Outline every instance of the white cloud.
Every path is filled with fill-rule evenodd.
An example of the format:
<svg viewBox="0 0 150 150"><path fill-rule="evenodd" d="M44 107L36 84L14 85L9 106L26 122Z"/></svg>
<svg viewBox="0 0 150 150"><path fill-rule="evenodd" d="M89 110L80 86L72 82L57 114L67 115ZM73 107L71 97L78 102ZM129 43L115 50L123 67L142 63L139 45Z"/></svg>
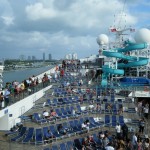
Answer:
<svg viewBox="0 0 150 150"><path fill-rule="evenodd" d="M108 28L112 25L118 25L119 18L115 20L114 15L117 12L121 12L123 9L123 1L118 0L112 1L114 0L30 0L26 1L14 0L13 1L5 0L8 2L0 2L0 11L1 15L0 26L0 47L5 50L1 53L1 57L7 54L4 52L10 51L9 55L16 55L20 54L24 51L28 54L37 55L39 58L43 50L46 52L50 51L54 57L60 58L64 56L66 53L77 52L79 57L84 57L91 54L97 54L98 48L96 41L96 37L101 33L108 34ZM131 10L128 9L131 7L137 7L138 4L136 0L131 1L127 0L125 10L126 16L121 19L122 24L128 26L136 26L140 24L146 17L139 18L140 14L144 15L138 10L135 11L139 12L139 15L131 14ZM11 49L14 49L12 54Z"/></svg>
<svg viewBox="0 0 150 150"><path fill-rule="evenodd" d="M123 5L120 1L115 2L111 0L104 1L94 0L77 0L72 2L69 6L64 9L57 9L57 7L53 4L54 0L49 0L51 1L43 1L32 4L26 6L25 10L28 18L31 20L35 21L43 19L47 20L49 22L53 22L53 19L58 22L57 26L61 26L61 24L64 24L69 27L78 28L82 28L82 30L89 29L93 30L99 28L97 29L104 28L101 26L107 26L112 24L114 19L113 17L115 12L117 11L121 11L123 7ZM136 19L128 13L127 16L133 19L128 19L128 24L132 24L136 23Z"/></svg>
<svg viewBox="0 0 150 150"><path fill-rule="evenodd" d="M47 8L42 5L44 4L37 2L39 3L32 4L26 7L25 10L27 14L27 17L32 20L34 20L47 19L55 17L57 15L56 11L51 8Z"/></svg>
<svg viewBox="0 0 150 150"><path fill-rule="evenodd" d="M14 18L10 16L1 16L2 20L3 18L3 23L8 26L15 24L14 23Z"/></svg>

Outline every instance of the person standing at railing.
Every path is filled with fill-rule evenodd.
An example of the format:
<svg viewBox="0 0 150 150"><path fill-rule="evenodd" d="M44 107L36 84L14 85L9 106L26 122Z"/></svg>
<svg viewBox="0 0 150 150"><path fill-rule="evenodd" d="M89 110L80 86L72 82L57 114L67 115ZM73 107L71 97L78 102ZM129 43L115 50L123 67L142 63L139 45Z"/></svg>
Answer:
<svg viewBox="0 0 150 150"><path fill-rule="evenodd" d="M4 94L5 106L6 108L8 106L9 102L10 91L9 91L7 87L4 92Z"/></svg>
<svg viewBox="0 0 150 150"><path fill-rule="evenodd" d="M139 133L142 133L143 135L145 124L144 118L143 117L140 121L139 119Z"/></svg>
<svg viewBox="0 0 150 150"><path fill-rule="evenodd" d="M148 105L147 107L146 105L143 110L144 110L144 116L147 120L148 119L149 109Z"/></svg>
<svg viewBox="0 0 150 150"><path fill-rule="evenodd" d="M4 107L4 96L2 91L0 94L0 109Z"/></svg>

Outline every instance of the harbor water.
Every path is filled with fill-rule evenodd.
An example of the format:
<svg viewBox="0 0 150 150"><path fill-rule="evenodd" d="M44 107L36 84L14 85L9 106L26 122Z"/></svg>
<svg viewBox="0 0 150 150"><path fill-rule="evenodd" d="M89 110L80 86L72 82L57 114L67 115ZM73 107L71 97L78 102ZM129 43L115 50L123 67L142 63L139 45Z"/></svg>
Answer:
<svg viewBox="0 0 150 150"><path fill-rule="evenodd" d="M19 82L21 82L25 79L27 79L32 76L34 75L36 76L48 70L49 70L55 66L52 65L50 66L46 66L38 68L31 68L20 70L8 71L4 71L3 74L3 85L4 87L7 82L11 82L15 80Z"/></svg>

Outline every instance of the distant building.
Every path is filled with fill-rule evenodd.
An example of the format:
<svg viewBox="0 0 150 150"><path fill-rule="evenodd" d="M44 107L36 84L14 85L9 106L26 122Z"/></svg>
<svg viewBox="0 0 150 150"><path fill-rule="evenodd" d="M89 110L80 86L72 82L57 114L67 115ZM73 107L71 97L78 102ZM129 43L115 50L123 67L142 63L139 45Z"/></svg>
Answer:
<svg viewBox="0 0 150 150"><path fill-rule="evenodd" d="M45 53L43 53L43 61L45 61Z"/></svg>
<svg viewBox="0 0 150 150"><path fill-rule="evenodd" d="M32 56L32 60L36 60L36 57L34 56Z"/></svg>
<svg viewBox="0 0 150 150"><path fill-rule="evenodd" d="M28 61L32 60L31 59L31 56L28 56Z"/></svg>
<svg viewBox="0 0 150 150"><path fill-rule="evenodd" d="M25 55L20 55L19 58L22 62L23 61L26 59Z"/></svg>
<svg viewBox="0 0 150 150"><path fill-rule="evenodd" d="M52 55L50 53L48 56L48 60L51 61L52 59Z"/></svg>

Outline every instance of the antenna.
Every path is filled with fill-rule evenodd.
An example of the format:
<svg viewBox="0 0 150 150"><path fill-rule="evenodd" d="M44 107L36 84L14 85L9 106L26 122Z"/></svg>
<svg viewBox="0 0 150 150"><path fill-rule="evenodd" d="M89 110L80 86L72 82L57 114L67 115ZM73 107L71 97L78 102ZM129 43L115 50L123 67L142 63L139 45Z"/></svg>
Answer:
<svg viewBox="0 0 150 150"><path fill-rule="evenodd" d="M114 25L110 27L110 30L113 34L114 32L116 36L115 45L119 45L117 44L121 45L121 44L124 40L124 35L128 35L129 33L125 33L123 32L130 31L131 34L131 32L135 32L135 29L130 26L131 27L127 27L126 22L127 24L126 18L127 14L126 16L125 10L126 0L124 0L123 7L121 11L119 12L121 13L116 13L114 16Z"/></svg>

